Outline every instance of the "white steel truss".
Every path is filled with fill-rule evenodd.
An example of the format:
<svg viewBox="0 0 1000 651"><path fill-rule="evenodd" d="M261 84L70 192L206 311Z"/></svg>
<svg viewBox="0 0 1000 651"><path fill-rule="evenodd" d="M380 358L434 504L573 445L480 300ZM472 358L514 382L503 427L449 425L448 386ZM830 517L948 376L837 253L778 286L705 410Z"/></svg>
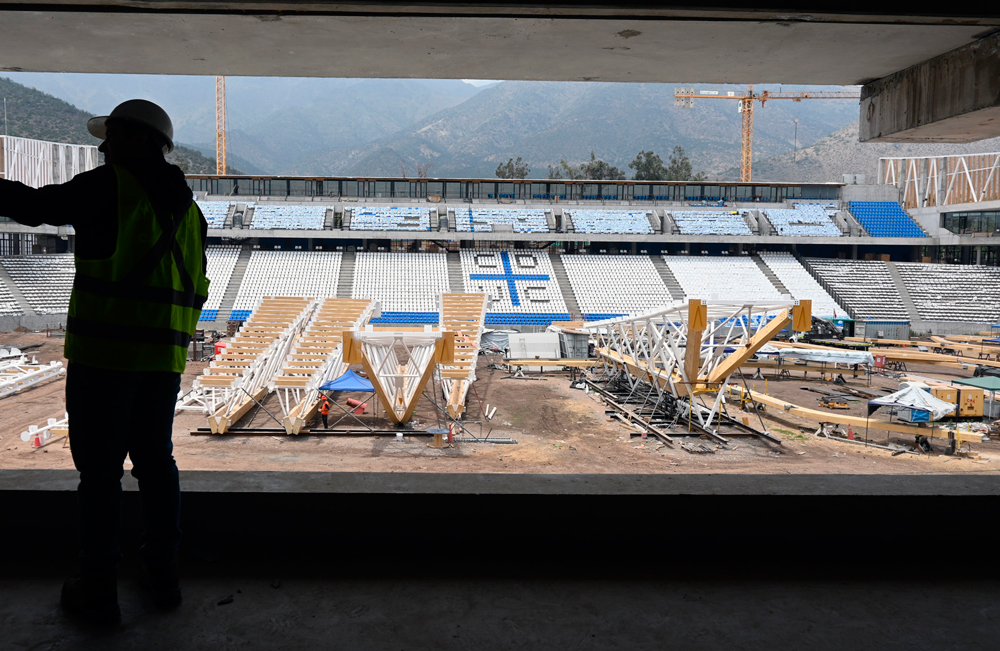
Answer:
<svg viewBox="0 0 1000 651"><path fill-rule="evenodd" d="M18 349L3 349L4 355L0 356L0 398L8 396L25 389L48 380L57 378L66 372L62 362L53 361L47 364L39 364L33 356L30 363L27 356L22 354Z"/></svg>
<svg viewBox="0 0 1000 651"><path fill-rule="evenodd" d="M31 442L33 447L41 447L50 439L62 436L66 437L63 447L67 446L69 435L69 420L68 413L64 412L62 419L48 418L46 425L40 427L35 425L29 425L28 430L22 432L20 436L21 440L25 442Z"/></svg>
<svg viewBox="0 0 1000 651"><path fill-rule="evenodd" d="M811 321L809 301L780 300L763 303L741 303L712 300L682 302L642 315L588 323L582 327L597 336L599 351L606 374L622 376L632 387L641 382L653 389L661 403L669 405L699 429L717 435L720 411L723 407L725 390L731 374L778 332L792 323L792 311L796 310L795 324L800 327Z"/></svg>
<svg viewBox="0 0 1000 651"><path fill-rule="evenodd" d="M300 434L319 409L319 388L326 382L340 377L349 367L344 360L343 336L345 331L355 331L364 326L373 315L378 306L377 302L367 299L322 299L316 306L305 329L297 339L293 350L288 356L278 374L270 380L269 389L276 393L283 413L282 422L287 434Z"/></svg>
<svg viewBox="0 0 1000 651"><path fill-rule="evenodd" d="M916 208L942 206L1000 200L1000 153L982 153L946 156L906 157L888 157L879 159L878 183L885 185L892 185L899 189L904 208Z"/></svg>
<svg viewBox="0 0 1000 651"><path fill-rule="evenodd" d="M242 326L225 351L216 357L195 382L191 393L185 402L200 402L209 415L209 427L214 434L224 433L266 395L269 383L293 348L297 337L303 329L318 301L311 298L283 297L266 297Z"/></svg>
<svg viewBox="0 0 1000 651"><path fill-rule="evenodd" d="M364 330L352 333L354 344L360 348L361 361L369 378L372 382L380 401L392 421L399 424L408 422L437 362L446 361L443 357L446 342L444 333L432 330L428 325L422 332L406 331L389 332L375 331L368 325Z"/></svg>
<svg viewBox="0 0 1000 651"><path fill-rule="evenodd" d="M455 332L455 347L453 362L438 364L438 371L443 393L446 397L448 412L454 419L462 416L468 390L476 379L476 365L489 302L486 294L471 294L443 293L440 298L440 326L443 331Z"/></svg>

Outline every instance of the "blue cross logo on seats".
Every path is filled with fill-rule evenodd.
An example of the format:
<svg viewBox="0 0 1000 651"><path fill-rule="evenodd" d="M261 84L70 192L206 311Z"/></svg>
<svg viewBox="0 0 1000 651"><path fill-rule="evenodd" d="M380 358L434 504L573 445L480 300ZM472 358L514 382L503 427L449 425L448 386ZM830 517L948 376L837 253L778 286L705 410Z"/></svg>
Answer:
<svg viewBox="0 0 1000 651"><path fill-rule="evenodd" d="M509 289L512 305L517 306L521 305L519 296L516 287L516 281L549 281L550 277L546 274L514 274L509 256L507 252L501 252L500 255L504 270L504 274L470 274L470 279L475 280L491 280L506 281ZM532 266L536 266L536 261L533 255L518 255L518 266L527 266L522 263L522 259L530 259ZM478 265L478 256L477 257L477 267Z"/></svg>

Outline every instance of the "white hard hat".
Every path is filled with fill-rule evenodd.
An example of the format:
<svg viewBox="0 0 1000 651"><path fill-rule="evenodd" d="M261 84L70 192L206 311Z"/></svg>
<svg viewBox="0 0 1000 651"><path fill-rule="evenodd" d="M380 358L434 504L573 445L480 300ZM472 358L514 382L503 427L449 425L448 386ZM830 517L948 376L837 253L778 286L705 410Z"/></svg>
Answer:
<svg viewBox="0 0 1000 651"><path fill-rule="evenodd" d="M166 142L166 154L174 150L172 123L168 115L160 106L146 100L138 99L132 99L124 102L115 107L109 116L96 117L89 120L87 124L88 131L94 136L102 140L106 139L106 121L111 120L119 120L137 123L152 129L164 138Z"/></svg>

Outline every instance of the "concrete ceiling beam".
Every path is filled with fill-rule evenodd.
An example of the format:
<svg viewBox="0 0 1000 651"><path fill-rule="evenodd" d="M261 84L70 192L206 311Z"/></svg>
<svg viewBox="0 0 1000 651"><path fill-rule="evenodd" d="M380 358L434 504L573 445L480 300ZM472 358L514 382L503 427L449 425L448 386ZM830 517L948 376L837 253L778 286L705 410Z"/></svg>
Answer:
<svg viewBox="0 0 1000 651"><path fill-rule="evenodd" d="M867 84L862 89L859 136L862 142L940 142L965 143L1000 136L1000 32Z"/></svg>

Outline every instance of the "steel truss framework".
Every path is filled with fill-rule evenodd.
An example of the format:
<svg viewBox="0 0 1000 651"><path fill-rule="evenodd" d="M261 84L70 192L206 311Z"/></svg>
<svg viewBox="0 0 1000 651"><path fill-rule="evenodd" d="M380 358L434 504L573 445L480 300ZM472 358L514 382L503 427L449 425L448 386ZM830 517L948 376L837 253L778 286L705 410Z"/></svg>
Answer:
<svg viewBox="0 0 1000 651"><path fill-rule="evenodd" d="M433 330L428 326L422 331L402 331L396 332L376 331L369 325L365 330L351 333L367 375L371 379L378 397L391 420L397 424L404 424L409 421L419 399L437 364L453 360L454 334Z"/></svg>
<svg viewBox="0 0 1000 651"><path fill-rule="evenodd" d="M269 391L276 392L283 414L282 422L287 434L299 434L316 414L320 405L319 396L320 386L339 377L347 370L348 366L344 359L343 339L345 331L355 331L364 326L373 315L378 305L375 301L364 299L321 299L315 306L305 330L297 336L292 350L279 373L269 382Z"/></svg>
<svg viewBox="0 0 1000 651"><path fill-rule="evenodd" d="M878 184L892 185L900 190L904 208L920 208L1000 200L1000 153L984 153L947 156L921 157L888 157L879 159Z"/></svg>
<svg viewBox="0 0 1000 651"><path fill-rule="evenodd" d="M471 294L443 293L440 298L440 327L442 331L450 331L455 333L455 349L452 363L439 364L438 373L442 391L447 400L449 415L454 418L460 418L463 412L468 390L476 379L476 366L489 300L486 294Z"/></svg>
<svg viewBox="0 0 1000 651"><path fill-rule="evenodd" d="M266 297L240 329L224 352L217 356L194 383L192 391L179 402L178 408L192 408L205 411L209 414L209 427L213 433L222 434L265 397L271 380L279 371L283 362L292 350L297 334L303 330L318 301L311 298L285 297Z"/></svg>
<svg viewBox="0 0 1000 651"><path fill-rule="evenodd" d="M811 305L809 301L771 301L764 303L737 303L729 301L690 300L642 315L589 323L582 326L597 336L599 352L606 376L621 379L634 391L647 391L647 397L660 407L683 417L697 429L719 438L718 425L723 419L726 389L732 373L781 330L790 325L799 330L811 328Z"/></svg>
<svg viewBox="0 0 1000 651"><path fill-rule="evenodd" d="M18 349L13 348L9 349L0 349L0 398L5 397L32 386L60 376L66 372L62 362L51 362L47 364L39 364L33 356L31 361Z"/></svg>

